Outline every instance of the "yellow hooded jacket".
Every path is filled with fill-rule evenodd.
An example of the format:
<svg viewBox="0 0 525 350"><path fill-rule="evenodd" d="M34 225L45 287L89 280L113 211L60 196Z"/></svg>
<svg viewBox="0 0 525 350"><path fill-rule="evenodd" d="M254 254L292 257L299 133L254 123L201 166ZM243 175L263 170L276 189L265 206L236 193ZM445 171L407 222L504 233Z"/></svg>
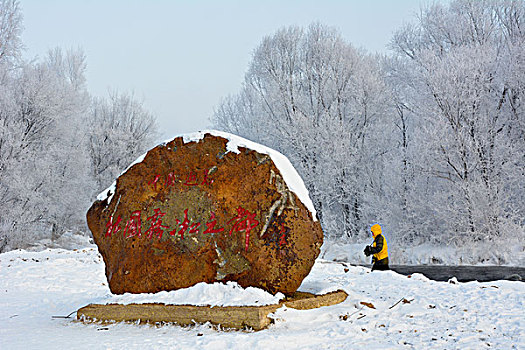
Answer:
<svg viewBox="0 0 525 350"><path fill-rule="evenodd" d="M378 224L374 224L371 228L372 233L373 235L374 241L372 245L372 249L373 251L375 247L376 249L377 241L379 240L376 239L378 235L381 235L383 239L381 240L383 241L382 248L378 253L373 254L373 262L378 261L388 257L387 241L386 240L381 234L382 234L381 226Z"/></svg>

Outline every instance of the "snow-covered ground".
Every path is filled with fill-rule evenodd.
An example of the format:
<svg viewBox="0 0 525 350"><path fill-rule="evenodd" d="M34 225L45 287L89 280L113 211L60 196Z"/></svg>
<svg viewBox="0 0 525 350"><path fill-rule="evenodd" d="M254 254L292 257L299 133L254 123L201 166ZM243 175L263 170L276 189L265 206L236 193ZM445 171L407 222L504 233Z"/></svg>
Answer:
<svg viewBox="0 0 525 350"><path fill-rule="evenodd" d="M269 349L278 346L283 349L352 349L356 348L379 349L525 349L525 283L507 281L458 283L434 282L417 273L408 278L390 271L371 273L369 269L318 259L311 273L303 282L300 290L321 293L342 288L350 295L346 301L338 305L305 311L282 308L275 313L275 322L269 329L257 332L219 330L207 324L184 327L172 325L155 326L120 323L106 325L81 323L71 319L58 319L51 316L64 316L89 303L128 302L137 297L113 296L108 289L104 273L104 265L95 245L79 250L48 249L40 252L12 251L0 255L0 349L140 349L144 348L209 349ZM189 290L140 297L142 301L168 301L177 303L201 301L205 303L235 305L265 303L273 297L251 287L245 290L233 283L226 285L198 285ZM361 303L370 303L371 308Z"/></svg>

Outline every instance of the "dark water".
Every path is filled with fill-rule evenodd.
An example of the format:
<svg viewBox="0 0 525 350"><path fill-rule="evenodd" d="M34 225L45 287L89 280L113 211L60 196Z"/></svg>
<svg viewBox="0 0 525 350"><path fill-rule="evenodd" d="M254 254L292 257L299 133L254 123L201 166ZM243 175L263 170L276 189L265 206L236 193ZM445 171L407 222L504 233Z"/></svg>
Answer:
<svg viewBox="0 0 525 350"><path fill-rule="evenodd" d="M404 275L409 275L415 273L420 273L433 280L440 281L447 281L454 277L461 282L467 282L476 280L480 282L486 282L498 280L520 280L525 282L525 267L493 266L452 266L430 265L390 265L391 270Z"/></svg>

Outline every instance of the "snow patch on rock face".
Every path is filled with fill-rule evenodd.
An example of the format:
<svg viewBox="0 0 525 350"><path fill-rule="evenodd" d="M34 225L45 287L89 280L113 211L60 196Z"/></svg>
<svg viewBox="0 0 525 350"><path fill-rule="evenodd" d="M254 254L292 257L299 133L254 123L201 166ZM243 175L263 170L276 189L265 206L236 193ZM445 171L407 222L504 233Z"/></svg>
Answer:
<svg viewBox="0 0 525 350"><path fill-rule="evenodd" d="M276 166L279 170L288 188L298 196L301 201L311 213L314 221L317 221L316 211L310 198L309 193L302 179L287 157L275 150L233 134L214 130L205 130L197 132L182 135L184 143L199 142L207 134L224 138L228 140L227 147L227 152L240 153L239 147L242 147L259 152L259 153L269 155ZM165 143L172 141L172 139Z"/></svg>

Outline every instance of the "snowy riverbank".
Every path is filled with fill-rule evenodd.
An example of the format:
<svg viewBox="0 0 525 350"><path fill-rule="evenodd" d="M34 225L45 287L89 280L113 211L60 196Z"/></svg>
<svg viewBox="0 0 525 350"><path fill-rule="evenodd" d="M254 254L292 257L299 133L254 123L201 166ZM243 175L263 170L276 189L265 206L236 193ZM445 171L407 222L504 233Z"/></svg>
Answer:
<svg viewBox="0 0 525 350"><path fill-rule="evenodd" d="M473 244L468 247L440 246L435 246L428 244L416 246L403 247L395 244L389 244L389 256L390 264L397 265L494 265L525 266L525 245L523 243L502 247L497 247L485 243ZM364 255L363 250L367 244L371 244L372 240L360 243L343 243L339 241L331 241L325 239L320 257L327 260L333 261L346 262L357 265L366 264L370 264L370 259Z"/></svg>
<svg viewBox="0 0 525 350"><path fill-rule="evenodd" d="M265 349L273 347L311 349L336 349L365 347L369 349L400 349L411 346L417 349L493 348L504 349L525 349L525 320L522 315L524 304L525 282L500 281L487 283L452 283L431 281L419 274L406 277L391 271L370 273L370 269L318 259L311 273L302 284L300 290L321 293L341 288L349 293L348 299L339 305L304 311L282 308L275 313L275 324L260 332L219 331L207 324L184 328L172 325L158 326L127 324L83 324L70 319L52 319L53 315L66 315L89 303L106 302L127 297L114 297L109 291L104 274L104 266L95 246L78 250L48 249L40 252L12 251L0 255L0 317L3 325L0 329L2 349L51 349L62 348L95 349L124 348L128 349L145 348L211 349L254 348ZM201 300L216 298L208 303L227 304L236 298L236 304L249 304L270 296L261 290L252 293L232 284L228 286L204 285L186 290L180 300ZM152 295L142 301L162 301L161 296ZM178 297L163 293L162 298L170 297L173 303ZM370 303L376 308L371 308L362 303Z"/></svg>

